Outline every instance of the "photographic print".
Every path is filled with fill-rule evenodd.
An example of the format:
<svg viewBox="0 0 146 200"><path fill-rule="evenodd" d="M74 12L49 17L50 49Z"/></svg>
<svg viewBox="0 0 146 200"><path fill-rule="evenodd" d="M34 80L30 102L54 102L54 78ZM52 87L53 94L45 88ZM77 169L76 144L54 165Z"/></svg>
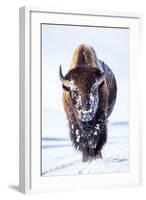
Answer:
<svg viewBox="0 0 146 200"><path fill-rule="evenodd" d="M41 176L92 174L103 173L117 173L128 172L129 168L128 143L129 134L128 129L128 65L129 57L128 53L129 49L129 28L120 28L100 27L68 25L46 24L41 24L41 59L42 101L41 111L42 115L41 146Z"/></svg>
<svg viewBox="0 0 146 200"><path fill-rule="evenodd" d="M103 12L91 11L52 11L45 8L40 8L22 7L20 10L19 46L20 52L19 59L20 65L19 85L20 91L19 99L20 103L19 140L19 181L20 191L24 193L39 192L64 191L69 191L73 189L95 189L103 187L132 186L140 185L142 178L142 140L139 96L136 91L139 91L140 85L139 81L137 81L140 77L137 72L137 66L142 67L140 58L141 30L142 16L137 14Z"/></svg>

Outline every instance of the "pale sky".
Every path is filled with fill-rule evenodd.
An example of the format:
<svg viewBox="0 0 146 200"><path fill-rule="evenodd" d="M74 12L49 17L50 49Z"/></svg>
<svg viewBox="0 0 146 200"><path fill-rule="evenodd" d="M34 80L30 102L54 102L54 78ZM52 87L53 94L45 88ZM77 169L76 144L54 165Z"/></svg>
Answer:
<svg viewBox="0 0 146 200"><path fill-rule="evenodd" d="M62 104L62 90L61 83L59 79L59 68L60 64L62 65L63 73L67 73L69 66L71 62L72 56L75 49L79 44L84 43L91 45L94 49L97 54L97 57L105 62L111 68L115 75L117 82L118 89L117 100L115 108L111 118L112 121L128 121L128 79L129 45L129 30L127 29L108 28L92 27L67 26L59 25L51 25L43 24L42 27L42 105L43 109L51 111L59 111L64 112Z"/></svg>

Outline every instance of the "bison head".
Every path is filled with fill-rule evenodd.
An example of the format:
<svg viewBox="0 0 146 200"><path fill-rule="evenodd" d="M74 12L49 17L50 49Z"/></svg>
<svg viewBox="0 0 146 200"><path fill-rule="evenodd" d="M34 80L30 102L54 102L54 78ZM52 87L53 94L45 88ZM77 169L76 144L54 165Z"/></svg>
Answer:
<svg viewBox="0 0 146 200"><path fill-rule="evenodd" d="M91 67L78 67L74 68L67 73L66 76L63 76L61 66L60 67L59 75L64 89L68 91L70 94L70 98L73 108L77 114L79 120L83 122L87 122L92 121L94 117L98 108L99 100L99 90L100 84L104 81L105 75L103 72L99 71L99 69Z"/></svg>

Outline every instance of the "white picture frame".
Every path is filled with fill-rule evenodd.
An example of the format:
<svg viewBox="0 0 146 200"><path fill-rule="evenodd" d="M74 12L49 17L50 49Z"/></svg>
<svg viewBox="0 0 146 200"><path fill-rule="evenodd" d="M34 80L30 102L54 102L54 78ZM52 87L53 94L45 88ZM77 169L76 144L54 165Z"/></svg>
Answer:
<svg viewBox="0 0 146 200"><path fill-rule="evenodd" d="M139 14L119 13L92 11L50 11L49 9L45 9L29 7L20 8L20 39L19 37L20 45L20 80L20 138L19 142L20 146L19 150L20 154L19 160L20 170L19 178L20 186L19 184L20 191L24 193L41 192L57 191L77 189L96 189L100 187L106 187L129 186L140 185L142 180L142 139L140 125L140 112L139 99L136 92L139 88L138 80L137 67L141 68L140 61L141 26L141 22L142 16ZM130 32L129 51L129 84L130 94L129 109L130 107L129 120L130 123L129 128L129 172L125 173L107 174L99 174L76 176L64 176L42 177L40 173L40 142L41 117L40 108L41 101L40 94L41 96L40 59L40 23L67 24L100 26L119 27L129 28Z"/></svg>

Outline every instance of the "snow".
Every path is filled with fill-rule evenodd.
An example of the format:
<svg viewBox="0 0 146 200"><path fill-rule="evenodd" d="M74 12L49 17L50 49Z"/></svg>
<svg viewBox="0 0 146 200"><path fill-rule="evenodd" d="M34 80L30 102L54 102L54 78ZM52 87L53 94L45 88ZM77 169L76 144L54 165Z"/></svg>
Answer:
<svg viewBox="0 0 146 200"><path fill-rule="evenodd" d="M108 125L108 140L104 147L102 151L103 159L97 159L93 161L87 162L86 163L82 162L82 157L81 153L75 150L69 137L69 132L68 128L54 131L54 135L48 134L42 136L42 176L67 175L87 174L102 173L118 173L127 172L129 167L128 162L129 158L128 153L128 123L114 123Z"/></svg>

